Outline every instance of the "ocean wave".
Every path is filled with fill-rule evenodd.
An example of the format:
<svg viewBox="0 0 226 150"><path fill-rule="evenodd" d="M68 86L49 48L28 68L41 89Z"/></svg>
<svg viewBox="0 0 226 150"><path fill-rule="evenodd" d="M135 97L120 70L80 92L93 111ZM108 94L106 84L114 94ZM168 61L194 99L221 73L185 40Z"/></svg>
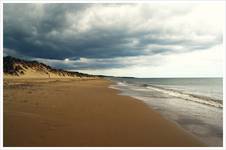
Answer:
<svg viewBox="0 0 226 150"><path fill-rule="evenodd" d="M117 82L117 85L122 86L128 86L127 82L123 81L125 82Z"/></svg>
<svg viewBox="0 0 226 150"><path fill-rule="evenodd" d="M138 89L135 87L140 87L139 90L153 90L159 92L175 97L199 103L215 107L219 108L223 108L223 102L224 101L220 100L206 96L199 95L183 92L179 90L171 89L163 87L158 85L146 84L139 84L141 85L135 84L130 84L125 81L120 81L122 82L117 82L117 87L124 87L129 88L136 90ZM113 88L117 89L116 87Z"/></svg>
<svg viewBox="0 0 226 150"><path fill-rule="evenodd" d="M164 93L165 94L167 94L171 96L180 98L182 99L191 101L203 104L212 106L220 108L223 108L223 102L222 100L218 100L210 97L204 96L188 93L183 92L178 90L165 88L154 85L148 85L147 84L143 85L143 86L149 89Z"/></svg>

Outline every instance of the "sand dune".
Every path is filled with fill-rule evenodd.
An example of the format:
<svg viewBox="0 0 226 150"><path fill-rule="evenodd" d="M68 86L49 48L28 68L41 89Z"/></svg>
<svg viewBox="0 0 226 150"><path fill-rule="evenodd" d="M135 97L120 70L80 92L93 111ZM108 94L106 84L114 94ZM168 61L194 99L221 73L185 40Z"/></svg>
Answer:
<svg viewBox="0 0 226 150"><path fill-rule="evenodd" d="M25 78L39 78L37 79L43 78L48 79L52 78L56 78L60 79L65 78L77 79L82 78L99 78L96 76L87 74L76 72L68 71L60 69L56 69L49 66L45 64L35 61L21 60L23 59L16 58L9 56L5 57L4 58L4 78L9 78L11 79L16 78L20 79Z"/></svg>

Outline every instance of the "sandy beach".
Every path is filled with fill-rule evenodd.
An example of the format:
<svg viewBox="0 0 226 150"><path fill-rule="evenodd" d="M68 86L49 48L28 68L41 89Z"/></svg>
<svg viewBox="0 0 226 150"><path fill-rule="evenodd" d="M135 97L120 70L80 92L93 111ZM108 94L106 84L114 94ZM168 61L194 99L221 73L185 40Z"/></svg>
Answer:
<svg viewBox="0 0 226 150"><path fill-rule="evenodd" d="M14 79L4 79L4 119L3 135L4 137L3 145L7 147L18 146L40 146L44 147L49 146L68 146L72 147L79 146L120 146L126 146L130 147L137 146L159 146L163 147L168 146L189 146L196 147L205 145L183 130L173 123L167 120L142 102L127 96L118 95L119 91L107 87L112 83L110 81L101 79L90 80L54 79Z"/></svg>

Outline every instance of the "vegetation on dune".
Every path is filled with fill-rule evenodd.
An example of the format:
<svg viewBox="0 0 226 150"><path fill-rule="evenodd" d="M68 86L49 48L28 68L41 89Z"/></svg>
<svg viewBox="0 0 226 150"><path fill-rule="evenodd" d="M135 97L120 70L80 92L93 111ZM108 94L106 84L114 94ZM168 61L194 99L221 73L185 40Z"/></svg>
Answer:
<svg viewBox="0 0 226 150"><path fill-rule="evenodd" d="M51 73L61 76L79 77L95 77L97 76L81 73L77 72L67 71L60 69L56 69L49 66L43 63L41 63L37 61L32 61L24 60L17 58L9 56L7 56L3 58L3 70L5 74L8 74L18 76L25 74L25 73L27 69L31 69L48 74Z"/></svg>

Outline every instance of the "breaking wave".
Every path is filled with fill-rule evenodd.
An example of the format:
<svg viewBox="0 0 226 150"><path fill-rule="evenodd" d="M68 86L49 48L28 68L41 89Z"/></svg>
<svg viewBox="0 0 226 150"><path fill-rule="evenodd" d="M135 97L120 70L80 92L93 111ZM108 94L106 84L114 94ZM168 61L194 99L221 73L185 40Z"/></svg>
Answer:
<svg viewBox="0 0 226 150"><path fill-rule="evenodd" d="M218 100L210 97L204 96L188 93L173 89L164 88L159 86L153 85L145 85L143 86L149 89L164 93L165 94L167 94L174 97L180 98L185 100L189 100L195 102L208 105L220 108L223 108L223 102L222 100Z"/></svg>

